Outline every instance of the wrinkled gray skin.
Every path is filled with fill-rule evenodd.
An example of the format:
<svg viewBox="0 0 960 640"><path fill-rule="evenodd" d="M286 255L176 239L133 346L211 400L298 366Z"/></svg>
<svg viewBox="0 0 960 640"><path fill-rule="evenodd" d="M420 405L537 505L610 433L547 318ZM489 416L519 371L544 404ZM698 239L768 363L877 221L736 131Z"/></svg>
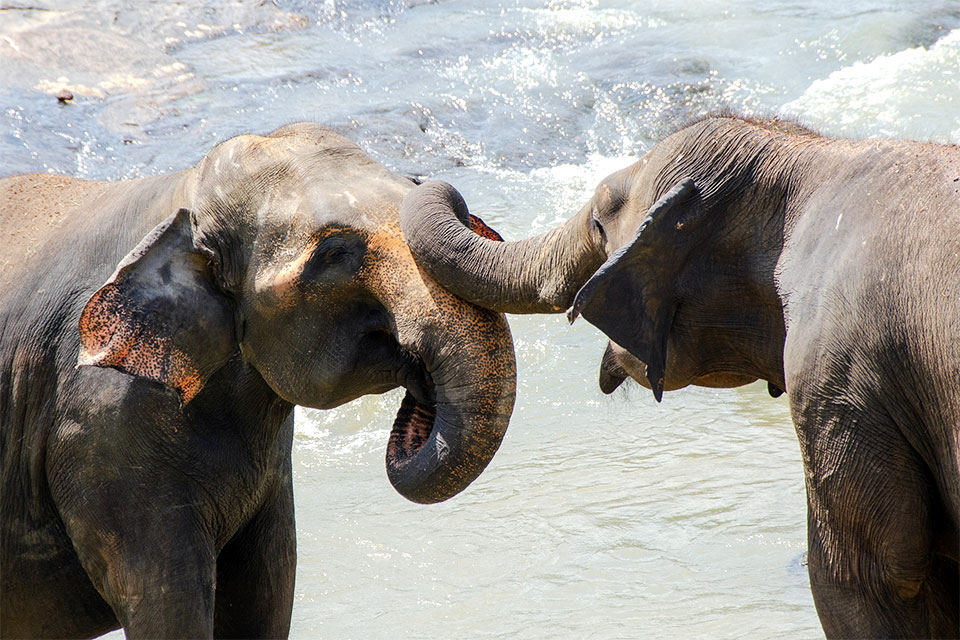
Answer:
<svg viewBox="0 0 960 640"><path fill-rule="evenodd" d="M821 623L829 637L955 637L960 635L960 591L958 587L960 500L960 155L958 147L889 140L826 139L786 121L752 122L720 116L693 124L659 143L638 163L603 180L591 201L562 227L526 240L497 245L468 235L449 214L463 206L447 184L429 182L409 194L401 209L401 224L419 263L450 290L488 308L519 313L569 311L571 321L581 314L612 338L601 364L600 385L609 394L628 376L660 394L692 384L725 387L766 379L773 395L787 391L806 469L810 581Z"/></svg>
<svg viewBox="0 0 960 640"><path fill-rule="evenodd" d="M298 123L265 136L239 136L216 147L193 170L119 183L95 183L49 174L0 179L0 427L2 431L2 596L0 622L3 637L90 637L123 625L129 638L284 637L289 629L296 558L291 466L294 403L328 409L365 394L406 386L408 391L387 446L387 476L402 495L419 502L441 501L461 491L481 472L498 448L512 408L516 373L511 340L504 316L464 303L421 275L400 233L396 210L413 183L384 169L349 141L317 125Z"/></svg>

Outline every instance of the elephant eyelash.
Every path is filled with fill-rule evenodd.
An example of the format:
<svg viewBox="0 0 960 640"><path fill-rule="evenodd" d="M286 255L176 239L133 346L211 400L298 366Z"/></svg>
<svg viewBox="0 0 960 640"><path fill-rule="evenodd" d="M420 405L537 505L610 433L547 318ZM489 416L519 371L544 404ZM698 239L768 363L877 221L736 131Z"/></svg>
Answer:
<svg viewBox="0 0 960 640"><path fill-rule="evenodd" d="M324 252L322 256L322 260L328 263L335 264L343 261L348 256L348 251L342 247L336 247Z"/></svg>

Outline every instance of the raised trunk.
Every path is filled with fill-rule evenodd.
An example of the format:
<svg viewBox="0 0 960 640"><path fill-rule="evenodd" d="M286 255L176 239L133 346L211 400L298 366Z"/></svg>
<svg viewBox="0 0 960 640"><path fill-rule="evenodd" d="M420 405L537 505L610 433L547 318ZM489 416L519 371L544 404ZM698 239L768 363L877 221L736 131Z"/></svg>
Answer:
<svg viewBox="0 0 960 640"><path fill-rule="evenodd" d="M594 228L588 206L559 227L522 241L500 243L476 235L468 229L468 210L460 194L449 183L427 182L411 190L404 199L400 211L401 227L418 264L446 288L460 297L485 308L507 313L558 313L567 310L580 287L606 259L599 234Z"/></svg>

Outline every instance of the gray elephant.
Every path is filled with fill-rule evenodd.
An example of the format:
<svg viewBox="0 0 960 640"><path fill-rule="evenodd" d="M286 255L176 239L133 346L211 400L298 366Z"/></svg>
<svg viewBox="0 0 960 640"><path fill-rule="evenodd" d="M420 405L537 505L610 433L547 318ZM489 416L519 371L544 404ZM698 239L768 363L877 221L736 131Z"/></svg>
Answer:
<svg viewBox="0 0 960 640"><path fill-rule="evenodd" d="M2 431L2 636L92 637L122 625L129 637L283 637L289 632L296 560L291 465L294 403L323 409L402 386L407 389L386 448L389 480L404 497L426 503L448 499L480 475L502 440L514 402L515 364L510 331L503 316L462 302L420 274L400 231L396 211L413 182L388 172L348 140L318 125L297 123L262 137L247 134L218 145L196 167L174 174L116 183L94 183L57 175L18 176L0 180L0 427Z"/></svg>
<svg viewBox="0 0 960 640"><path fill-rule="evenodd" d="M786 390L802 451L808 499L809 577L820 620L829 637L955 637L960 635L960 589L958 583L960 508L960 148L895 140L830 140L786 121L753 121L732 117L709 117L666 138L637 163L604 179L587 205L561 227L519 242L494 244L465 232L459 220L467 209L450 185L429 182L408 194L401 209L401 224L419 263L453 293L489 309L519 313L568 311L571 321L581 314L612 338L601 363L600 386L609 394L628 376L651 389L659 402L663 391L694 384L724 388L766 379L774 396Z"/></svg>

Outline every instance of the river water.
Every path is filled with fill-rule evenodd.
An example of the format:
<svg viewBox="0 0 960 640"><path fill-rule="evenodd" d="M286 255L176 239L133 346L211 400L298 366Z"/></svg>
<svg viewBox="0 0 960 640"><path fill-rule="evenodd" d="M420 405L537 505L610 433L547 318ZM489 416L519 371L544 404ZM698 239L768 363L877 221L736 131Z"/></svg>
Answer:
<svg viewBox="0 0 960 640"><path fill-rule="evenodd" d="M633 161L670 130L693 116L727 108L750 115L788 114L828 134L960 142L960 7L954 2L914 1L576 0L329 0L325 2L184 0L179 2L9 0L0 5L0 174L53 170L94 179L119 179L186 168L224 138L307 119L331 125L351 137L387 167L407 175L443 179L458 186L473 210L510 240L544 230L576 212L601 177ZM426 507L404 502L385 480L383 453L400 392L365 398L327 412L298 409L294 458L299 557L293 638L741 638L822 637L806 577L803 471L786 401L770 398L761 384L733 390L690 389L667 393L661 405L639 386L604 397L595 382L605 338L584 321L570 328L561 316L510 316L518 357L518 400L509 431L493 463L469 490L447 503ZM52 95L66 85L76 97L61 106Z"/></svg>

